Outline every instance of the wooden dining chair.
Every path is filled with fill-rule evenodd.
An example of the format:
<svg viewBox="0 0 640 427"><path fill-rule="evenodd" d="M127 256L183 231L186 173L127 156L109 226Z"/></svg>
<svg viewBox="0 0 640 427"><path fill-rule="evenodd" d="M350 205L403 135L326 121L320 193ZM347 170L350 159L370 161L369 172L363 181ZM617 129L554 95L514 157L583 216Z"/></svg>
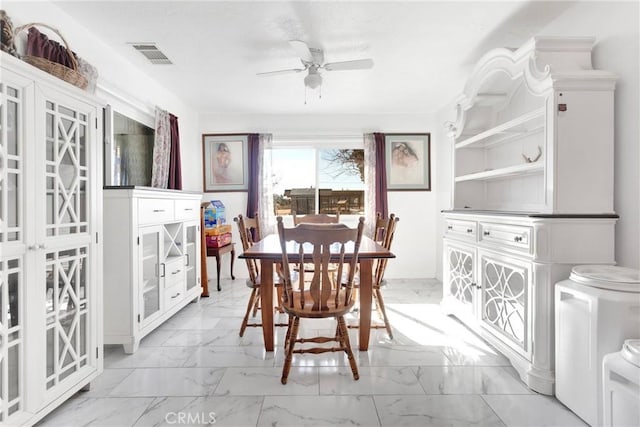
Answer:
<svg viewBox="0 0 640 427"><path fill-rule="evenodd" d="M310 214L299 216L294 210L292 213L293 217L293 221L294 225L305 223L324 224L334 224L340 222L340 212L336 213L336 215L320 214Z"/></svg>
<svg viewBox="0 0 640 427"><path fill-rule="evenodd" d="M247 327L262 327L262 323L249 323L249 316L255 317L260 307L260 275L259 262L255 259L251 259L245 258L246 261L249 277L246 281L246 285L252 290L249 299L245 315L242 321L239 336L242 337ZM244 217L240 215L233 219L236 222L242 243L243 251L246 251L261 239L259 222L257 212L254 218ZM278 287L280 282L279 277L276 272L274 275L274 284ZM279 323L274 326L287 326L289 324Z"/></svg>
<svg viewBox="0 0 640 427"><path fill-rule="evenodd" d="M373 290L373 295L376 301L376 307L379 315L382 319L384 323L384 326L377 324L372 324L371 328L384 328L386 329L390 339L393 339L392 329L386 312L384 300L382 294L381 288L386 285L386 281L384 278L386 268L389 258L381 258L376 261L374 273ZM381 231L381 239L379 243L387 250L391 250L391 246L393 241L397 223L400 219L391 213L389 217L386 221L386 226Z"/></svg>
<svg viewBox="0 0 640 427"><path fill-rule="evenodd" d="M291 365L293 354L309 353L316 354L327 352L344 351L347 355L354 379L359 380L358 367L352 351L344 315L348 313L354 305L353 286L364 225L364 218L360 218L357 228L352 229L343 224L300 224L293 228L285 228L281 217L277 217L277 224L282 252L283 293L281 303L283 309L289 316L288 328L285 340L285 359L281 380L282 384L286 384ZM337 322L335 336L317 336L310 338L298 338L299 323L301 318L318 319L335 318ZM340 278L344 272L346 278L344 286L334 287L328 269L330 262L337 264ZM328 342L337 342L339 346L329 347L296 348L296 344L309 343L323 344ZM352 242L354 246L352 259L345 259L345 247L348 242ZM291 261L298 265L300 275L297 280L292 279ZM313 272L307 273L302 265L305 261L314 263ZM313 254L304 259L304 250ZM311 280L304 280L307 274L312 275ZM330 253L333 246L334 254Z"/></svg>
<svg viewBox="0 0 640 427"><path fill-rule="evenodd" d="M382 258L376 260L374 264L373 283L372 289L377 313L383 324L375 323L370 324L372 329L386 329L390 339L393 339L393 332L386 312L385 305L381 289L386 283L384 276L388 260L388 258ZM390 250L392 244L397 223L400 219L393 214L390 214L389 218L383 218L378 212L374 229L373 239L387 250ZM356 277L354 288L359 288L359 278ZM350 324L347 328L358 328L358 324ZM341 283L345 282L344 276Z"/></svg>

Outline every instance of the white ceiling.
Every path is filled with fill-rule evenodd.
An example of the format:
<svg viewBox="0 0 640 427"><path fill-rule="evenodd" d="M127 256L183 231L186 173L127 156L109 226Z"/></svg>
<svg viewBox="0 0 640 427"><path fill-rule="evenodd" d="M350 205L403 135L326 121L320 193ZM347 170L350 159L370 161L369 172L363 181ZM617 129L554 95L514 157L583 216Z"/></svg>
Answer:
<svg viewBox="0 0 640 427"><path fill-rule="evenodd" d="M571 5L570 2L509 1L481 2L391 1L313 1L225 1L55 1L62 9L134 64L201 112L252 113L432 113L461 91L466 77L479 57L492 47L518 47ZM255 76L260 72L300 67L300 62L287 40L294 39L303 40L311 46L324 49L326 63L371 57L376 65L370 70L323 72L322 98L318 99L318 92L307 90L307 102L305 106L304 73L269 76ZM130 42L154 42L175 65L153 65L131 47Z"/></svg>

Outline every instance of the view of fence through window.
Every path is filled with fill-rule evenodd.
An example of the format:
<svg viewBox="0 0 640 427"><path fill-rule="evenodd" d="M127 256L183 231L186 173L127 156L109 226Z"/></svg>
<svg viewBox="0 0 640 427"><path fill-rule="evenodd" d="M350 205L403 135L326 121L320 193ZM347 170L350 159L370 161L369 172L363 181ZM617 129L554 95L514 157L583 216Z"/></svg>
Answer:
<svg viewBox="0 0 640 427"><path fill-rule="evenodd" d="M275 148L272 153L272 164L275 215L290 215L293 210L299 214L308 214L319 213L349 215L364 215L364 149Z"/></svg>

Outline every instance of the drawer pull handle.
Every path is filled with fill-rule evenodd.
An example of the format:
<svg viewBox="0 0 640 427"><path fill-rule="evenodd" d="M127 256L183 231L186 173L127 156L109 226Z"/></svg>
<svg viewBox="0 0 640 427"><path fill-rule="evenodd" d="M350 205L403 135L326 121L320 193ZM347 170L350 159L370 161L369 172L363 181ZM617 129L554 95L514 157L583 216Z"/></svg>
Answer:
<svg viewBox="0 0 640 427"><path fill-rule="evenodd" d="M190 266L190 256L189 254L185 254L186 260L186 266Z"/></svg>
<svg viewBox="0 0 640 427"><path fill-rule="evenodd" d="M488 231L484 231L483 234L485 236L489 236L490 234L490 232Z"/></svg>
<svg viewBox="0 0 640 427"><path fill-rule="evenodd" d="M170 298L173 299L181 295L179 294L181 293L179 293L175 294L175 295Z"/></svg>
<svg viewBox="0 0 640 427"><path fill-rule="evenodd" d="M520 236L515 236L514 239L515 242L520 242L524 239Z"/></svg>
<svg viewBox="0 0 640 427"><path fill-rule="evenodd" d="M469 228L465 231L467 231L467 233L472 233L473 231L473 229Z"/></svg>
<svg viewBox="0 0 640 427"><path fill-rule="evenodd" d="M195 209L192 208L184 208L185 211L191 211Z"/></svg>
<svg viewBox="0 0 640 427"><path fill-rule="evenodd" d="M177 270L173 272L172 271L172 275L178 274L182 271L181 270Z"/></svg>
<svg viewBox="0 0 640 427"><path fill-rule="evenodd" d="M452 230L453 228L454 227L450 225L446 228L449 230Z"/></svg>
<svg viewBox="0 0 640 427"><path fill-rule="evenodd" d="M154 209L153 211L154 213L165 212L165 210L163 209Z"/></svg>
<svg viewBox="0 0 640 427"><path fill-rule="evenodd" d="M166 267L164 263L161 263L160 265L162 268L162 275L161 273L160 277L165 277L166 275Z"/></svg>

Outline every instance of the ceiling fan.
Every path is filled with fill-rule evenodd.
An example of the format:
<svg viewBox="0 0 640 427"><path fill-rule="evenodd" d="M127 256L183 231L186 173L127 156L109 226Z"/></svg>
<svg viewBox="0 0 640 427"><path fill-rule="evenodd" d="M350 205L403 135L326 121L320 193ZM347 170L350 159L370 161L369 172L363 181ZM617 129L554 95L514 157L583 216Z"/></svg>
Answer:
<svg viewBox="0 0 640 427"><path fill-rule="evenodd" d="M322 49L314 48L310 48L305 42L298 40L291 40L289 43L300 59L304 68L296 68L257 73L262 76L296 73L307 71L308 73L304 80L305 86L311 89L315 89L322 84L322 77L319 70L333 71L369 69L373 67L373 60L369 58L356 60L344 61L328 63L324 63L324 54Z"/></svg>

